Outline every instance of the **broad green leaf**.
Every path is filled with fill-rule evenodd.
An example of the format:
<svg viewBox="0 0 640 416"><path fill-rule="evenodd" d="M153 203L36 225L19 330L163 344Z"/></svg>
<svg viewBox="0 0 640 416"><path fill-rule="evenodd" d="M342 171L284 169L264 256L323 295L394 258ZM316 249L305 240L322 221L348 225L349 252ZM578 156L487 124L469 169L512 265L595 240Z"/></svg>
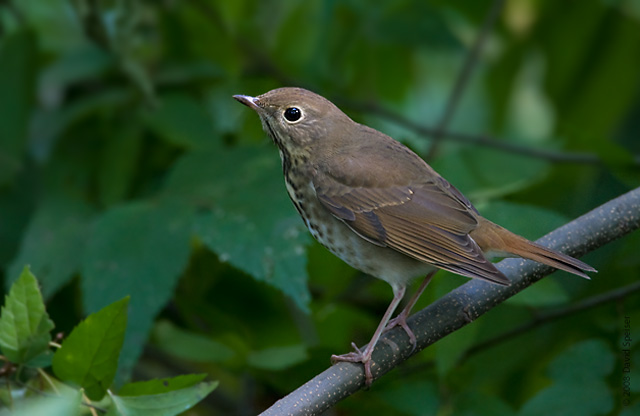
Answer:
<svg viewBox="0 0 640 416"><path fill-rule="evenodd" d="M542 160L519 155L507 154L490 149L482 148L466 148L439 158L432 163L433 168L437 171L453 185L460 190L476 204L484 200L510 194L525 188L542 179L548 168L548 163Z"/></svg>
<svg viewBox="0 0 640 416"><path fill-rule="evenodd" d="M174 287L187 263L190 249L189 244L190 231L186 223L193 214L184 205L163 203L142 202L116 206L106 211L96 222L83 259L81 286L85 311L92 312L122 297L131 295L129 319L124 346L120 359L119 374L123 376L129 374L147 339L154 318L172 296Z"/></svg>
<svg viewBox="0 0 640 416"><path fill-rule="evenodd" d="M613 408L613 396L607 385L601 380L596 379L586 382L578 380L564 380L543 390L526 403L517 415L521 416L555 415L572 416L594 416L608 414Z"/></svg>
<svg viewBox="0 0 640 416"><path fill-rule="evenodd" d="M127 322L127 309L130 299L126 297L89 316L75 327L56 352L53 359L53 368L55 375L64 381L73 383L84 388L88 397L92 400L100 400L104 395L114 380L118 364L118 358L123 344Z"/></svg>
<svg viewBox="0 0 640 416"><path fill-rule="evenodd" d="M102 153L98 176L99 194L102 204L108 206L119 202L125 198L133 186L135 177L138 172L141 153L143 149L143 140L142 129L133 123L124 123L114 127Z"/></svg>
<svg viewBox="0 0 640 416"><path fill-rule="evenodd" d="M614 367L615 357L605 342L597 339L580 342L570 347L553 360L549 365L548 373L555 382L537 394L523 406L519 415L524 416L544 414L581 415L585 416L606 414L612 410L614 404L612 393L605 382Z"/></svg>
<svg viewBox="0 0 640 416"><path fill-rule="evenodd" d="M451 371L469 347L475 342L477 335L479 326L471 324L464 327L448 335L435 344L436 354L436 368L441 378Z"/></svg>
<svg viewBox="0 0 640 416"><path fill-rule="evenodd" d="M198 209L194 222L195 232L208 248L217 253L221 261L227 261L257 279L269 283L291 297L299 307L307 310L310 297L306 282L306 247L310 237L303 224L288 198L283 182L278 155L273 147L251 148L247 147L224 151L207 151L193 152L184 156L177 164L168 180L165 192L167 198L174 199Z"/></svg>
<svg viewBox="0 0 640 416"><path fill-rule="evenodd" d="M615 363L615 357L606 343L601 340L594 339L581 342L574 345L569 348L552 361L549 366L549 375L555 380L586 380L596 378L602 378L610 374L614 367Z"/></svg>
<svg viewBox="0 0 640 416"><path fill-rule="evenodd" d="M34 397L18 401L14 401L14 406L12 410L4 409L0 410L0 416L79 416L83 408L82 403L82 390L74 390L70 392L65 390L62 395L58 396L38 397Z"/></svg>
<svg viewBox="0 0 640 416"><path fill-rule="evenodd" d="M493 396L488 394L477 391L460 391L457 396L452 399L453 406L454 406L452 414L460 416L513 416L517 413L505 402L506 398L503 398L498 395Z"/></svg>
<svg viewBox="0 0 640 416"><path fill-rule="evenodd" d="M35 35L30 31L23 30L3 36L0 40L0 98L0 185L4 185L9 182L21 167L28 133L28 126L35 89L37 49Z"/></svg>
<svg viewBox="0 0 640 416"><path fill-rule="evenodd" d="M183 94L172 94L161 97L159 107L155 111L147 113L144 118L148 126L159 136L168 142L186 148L218 148L221 144L219 137L213 135L214 130L209 116L205 111L203 105L190 96Z"/></svg>
<svg viewBox="0 0 640 416"><path fill-rule="evenodd" d="M440 400L437 387L435 383L431 381L409 381L405 383L394 383L391 387L377 392L377 397L385 402L391 407L401 414L420 416L421 415L433 415L437 414L440 404Z"/></svg>
<svg viewBox="0 0 640 416"><path fill-rule="evenodd" d="M534 307L541 307L557 305L567 303L570 298L556 279L549 278L537 282L523 291L508 299L505 303Z"/></svg>
<svg viewBox="0 0 640 416"><path fill-rule="evenodd" d="M181 359L196 362L220 362L227 361L235 355L233 350L221 343L197 333L190 332L179 328L167 321L160 321L155 326L153 332L154 339L159 348L165 352Z"/></svg>
<svg viewBox="0 0 640 416"><path fill-rule="evenodd" d="M118 392L118 396L140 396L165 393L190 387L202 381L208 374L191 374L189 375L183 375L171 378L157 379L126 384Z"/></svg>
<svg viewBox="0 0 640 416"><path fill-rule="evenodd" d="M308 358L308 354L305 345L292 345L290 346L274 347L252 352L249 354L247 360L249 365L255 368L269 370L282 370L300 363L304 361Z"/></svg>
<svg viewBox="0 0 640 416"><path fill-rule="evenodd" d="M109 392L114 404L115 410L113 414L123 416L146 416L150 415L159 416L172 416L177 415L187 410L206 397L212 391L217 387L218 382L202 382L195 385L181 389L167 392L167 393L138 396L120 396Z"/></svg>
<svg viewBox="0 0 640 416"><path fill-rule="evenodd" d="M83 202L70 199L50 199L41 204L32 219L23 236L19 252L9 269L9 276L15 275L24 264L30 263L33 271L37 276L42 285L42 291L45 298L52 296L61 287L66 284L79 269L89 231L90 222L93 210Z"/></svg>
<svg viewBox="0 0 640 416"><path fill-rule="evenodd" d="M5 303L0 314L0 348L9 361L18 364L25 364L48 349L48 345L51 340L50 333L54 326L48 315L35 277L26 265L19 278L13 285L5 299Z"/></svg>

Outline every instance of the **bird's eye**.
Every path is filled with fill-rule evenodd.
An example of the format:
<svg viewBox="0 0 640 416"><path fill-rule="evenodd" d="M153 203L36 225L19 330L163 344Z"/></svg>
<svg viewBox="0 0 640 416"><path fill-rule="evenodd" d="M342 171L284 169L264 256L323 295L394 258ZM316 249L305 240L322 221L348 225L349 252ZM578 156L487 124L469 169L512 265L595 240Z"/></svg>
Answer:
<svg viewBox="0 0 640 416"><path fill-rule="evenodd" d="M288 121L293 123L301 119L302 115L302 113L300 109L295 107L288 107L284 112L284 118Z"/></svg>

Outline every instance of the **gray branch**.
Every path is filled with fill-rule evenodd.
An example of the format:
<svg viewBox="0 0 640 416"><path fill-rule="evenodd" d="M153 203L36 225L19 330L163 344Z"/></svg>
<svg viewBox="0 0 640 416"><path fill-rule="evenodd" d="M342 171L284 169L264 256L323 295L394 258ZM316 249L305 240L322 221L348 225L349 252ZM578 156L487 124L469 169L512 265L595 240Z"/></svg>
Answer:
<svg viewBox="0 0 640 416"><path fill-rule="evenodd" d="M412 354L408 338L402 329L394 329L384 336L374 352L372 369L374 380L385 374L416 353L471 322L492 308L553 272L552 268L530 261L519 259L506 259L498 264L499 269L511 280L512 285L505 287L478 280L469 281L409 318L408 323L417 338L417 348ZM581 256L640 228L640 187L599 207L539 239L539 243L577 257ZM261 414L265 416L284 415L318 415L346 397L364 388L364 374L362 365L350 363L339 363L332 366L277 402Z"/></svg>

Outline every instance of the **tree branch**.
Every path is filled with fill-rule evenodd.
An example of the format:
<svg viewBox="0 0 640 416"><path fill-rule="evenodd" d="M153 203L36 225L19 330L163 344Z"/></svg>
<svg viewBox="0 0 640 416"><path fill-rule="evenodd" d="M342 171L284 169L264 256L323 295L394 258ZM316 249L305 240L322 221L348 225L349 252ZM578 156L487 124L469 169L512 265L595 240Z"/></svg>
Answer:
<svg viewBox="0 0 640 416"><path fill-rule="evenodd" d="M401 329L396 328L383 337L374 352L372 369L374 380L380 377L416 353L452 332L468 324L486 312L552 272L552 268L535 262L519 259L506 259L498 264L499 269L511 280L512 285L505 287L478 280L469 281L409 318L408 323L417 338L417 349L412 353L408 337ZM640 228L640 187L595 209L538 240L539 243L574 256L580 256ZM261 414L265 416L282 415L318 415L341 400L364 387L364 374L362 365L342 362L332 366L277 402Z"/></svg>
<svg viewBox="0 0 640 416"><path fill-rule="evenodd" d="M441 141L445 136L445 133L451 119L452 118L472 72L476 65L480 52L484 46L487 37L494 25L504 6L504 0L494 0L492 5L475 40L473 45L466 57L465 61L455 83L446 105L444 112L432 136L432 144L425 158L428 161L435 157Z"/></svg>

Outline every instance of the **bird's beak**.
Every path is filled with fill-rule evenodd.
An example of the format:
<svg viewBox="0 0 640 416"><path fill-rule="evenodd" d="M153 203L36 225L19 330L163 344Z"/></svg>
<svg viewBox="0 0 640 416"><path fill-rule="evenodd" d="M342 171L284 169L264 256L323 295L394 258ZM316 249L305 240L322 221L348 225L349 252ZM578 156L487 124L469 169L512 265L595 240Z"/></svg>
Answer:
<svg viewBox="0 0 640 416"><path fill-rule="evenodd" d="M259 98L245 95L233 95L233 98L257 112L260 108L257 103Z"/></svg>

